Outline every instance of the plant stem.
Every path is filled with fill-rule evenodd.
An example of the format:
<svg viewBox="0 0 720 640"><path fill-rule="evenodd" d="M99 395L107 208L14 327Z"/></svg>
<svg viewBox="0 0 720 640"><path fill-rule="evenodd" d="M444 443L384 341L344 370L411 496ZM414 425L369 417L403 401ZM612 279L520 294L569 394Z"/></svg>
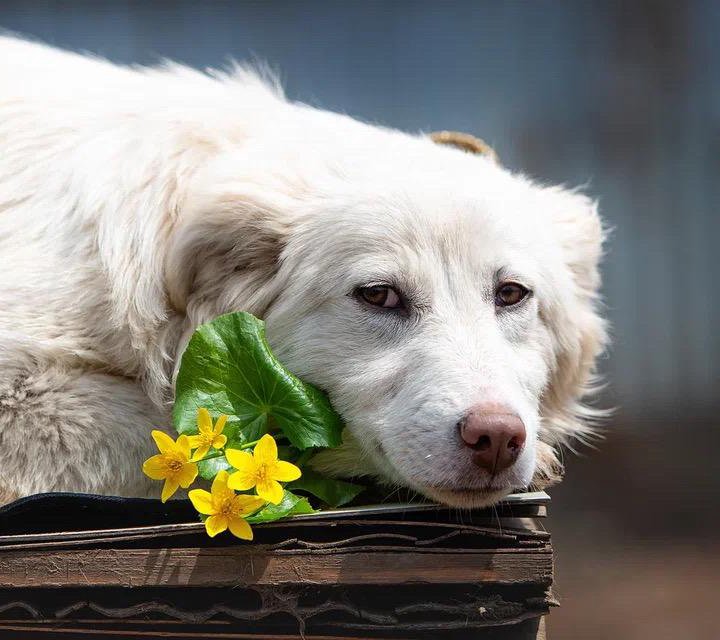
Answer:
<svg viewBox="0 0 720 640"><path fill-rule="evenodd" d="M200 462L216 458L221 457L225 455L224 450L216 453L207 455L201 459L195 462Z"/></svg>
<svg viewBox="0 0 720 640"><path fill-rule="evenodd" d="M225 448L215 453L207 455L200 460L195 462L200 462L224 456L225 454ZM238 449L247 449L252 447L256 445L260 440L256 440L238 445L237 446Z"/></svg>

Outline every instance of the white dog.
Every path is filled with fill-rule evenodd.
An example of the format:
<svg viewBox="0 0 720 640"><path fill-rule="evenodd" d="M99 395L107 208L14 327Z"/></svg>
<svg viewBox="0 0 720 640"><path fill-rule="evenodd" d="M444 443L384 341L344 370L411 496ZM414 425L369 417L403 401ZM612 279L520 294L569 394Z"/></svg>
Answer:
<svg viewBox="0 0 720 640"><path fill-rule="evenodd" d="M348 425L344 447L321 456L318 466L339 476L370 475L452 505L475 506L494 502L516 487L549 482L558 476L557 446L587 434L591 411L582 405L606 331L596 309L603 230L594 203L576 192L540 186L483 157L436 144L423 135L410 135L286 101L277 85L241 68L205 74L170 63L156 69L127 68L8 37L0 38L0 502L40 491L75 491L141 496L159 491L141 472L141 462L153 453L150 428L168 424L175 366L195 326L232 310L246 310L266 319L269 341L279 358L300 377L325 389Z"/></svg>

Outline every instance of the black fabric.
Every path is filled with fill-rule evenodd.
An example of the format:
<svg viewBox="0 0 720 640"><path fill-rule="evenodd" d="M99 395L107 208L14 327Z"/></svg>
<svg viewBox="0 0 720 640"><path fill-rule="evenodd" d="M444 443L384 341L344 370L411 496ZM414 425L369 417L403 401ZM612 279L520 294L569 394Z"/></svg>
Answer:
<svg viewBox="0 0 720 640"><path fill-rule="evenodd" d="M71 493L47 493L25 497L0 508L0 535L24 534L134 527L189 522L197 522L197 514L188 500L171 500L164 504L158 499L129 498Z"/></svg>

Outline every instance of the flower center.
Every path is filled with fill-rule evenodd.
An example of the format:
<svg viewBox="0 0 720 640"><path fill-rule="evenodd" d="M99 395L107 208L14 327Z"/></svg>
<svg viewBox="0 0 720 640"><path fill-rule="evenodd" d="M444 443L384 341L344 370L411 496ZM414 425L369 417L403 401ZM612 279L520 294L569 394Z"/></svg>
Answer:
<svg viewBox="0 0 720 640"><path fill-rule="evenodd" d="M228 517L232 516L234 512L233 505L233 498L227 499L222 502L221 506L219 511L222 516Z"/></svg>
<svg viewBox="0 0 720 640"><path fill-rule="evenodd" d="M167 459L167 466L170 471L175 472L179 472L183 466L183 461L176 457L172 457Z"/></svg>
<svg viewBox="0 0 720 640"><path fill-rule="evenodd" d="M260 464L257 470L257 478L258 482L266 482L268 479L270 474L269 473L268 465L264 464Z"/></svg>

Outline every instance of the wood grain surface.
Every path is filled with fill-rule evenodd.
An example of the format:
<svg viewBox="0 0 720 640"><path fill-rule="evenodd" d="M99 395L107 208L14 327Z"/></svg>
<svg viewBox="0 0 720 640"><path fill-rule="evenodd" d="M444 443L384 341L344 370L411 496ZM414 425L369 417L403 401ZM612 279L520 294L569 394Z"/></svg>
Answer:
<svg viewBox="0 0 720 640"><path fill-rule="evenodd" d="M154 586L222 586L318 584L478 583L509 584L531 583L550 586L552 578L552 557L550 551L496 550L489 552L450 551L445 553L411 550L342 553L302 552L266 552L255 547L232 546L219 548L108 549L41 552L7 551L0 552L0 587Z"/></svg>

